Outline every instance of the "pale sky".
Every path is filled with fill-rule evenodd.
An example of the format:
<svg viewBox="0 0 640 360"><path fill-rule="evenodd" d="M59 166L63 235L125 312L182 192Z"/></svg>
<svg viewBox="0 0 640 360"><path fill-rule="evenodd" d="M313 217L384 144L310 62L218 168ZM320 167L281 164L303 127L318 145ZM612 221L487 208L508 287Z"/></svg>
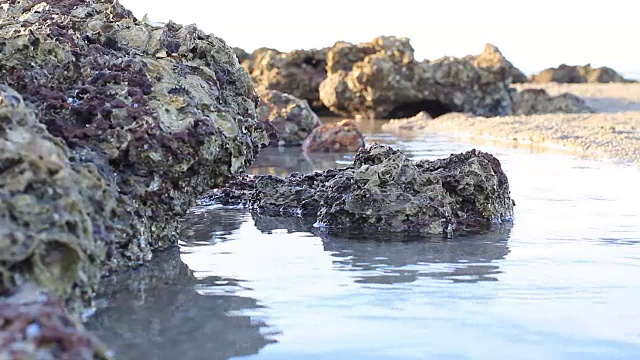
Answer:
<svg viewBox="0 0 640 360"><path fill-rule="evenodd" d="M534 72L563 63L574 65L590 63L594 66L608 66L627 74L640 75L640 0L581 1L569 0L445 0L441 1L399 0L386 1L340 0L309 1L293 0L230 0L226 1L184 0L119 0L140 18L146 13L154 21L166 22L170 19L183 24L195 23L206 32L222 38L231 46L237 46L249 51L263 46L285 51L300 48L309 48L330 46L337 41L364 42L381 35L405 36L410 38L418 59L435 59L445 55L460 56L480 53L487 42L495 44L512 63L526 72Z"/></svg>

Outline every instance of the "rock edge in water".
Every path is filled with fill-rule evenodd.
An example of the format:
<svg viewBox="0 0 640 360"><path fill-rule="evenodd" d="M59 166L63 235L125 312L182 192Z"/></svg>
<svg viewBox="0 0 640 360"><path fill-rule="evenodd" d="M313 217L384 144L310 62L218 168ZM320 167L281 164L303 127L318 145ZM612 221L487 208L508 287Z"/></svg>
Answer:
<svg viewBox="0 0 640 360"><path fill-rule="evenodd" d="M381 232L413 232L432 235L439 234L450 236L456 233L473 232L489 229L493 223L508 221L512 218L515 203L510 197L508 180L498 159L487 153L474 150L433 161L425 160L414 162L401 152L384 145L374 144L357 152L353 165L343 168L305 174L294 173L284 178L269 175L241 176L231 181L227 187L217 189L201 201L250 207L262 213L290 216L316 217L317 224L331 228Z"/></svg>
<svg viewBox="0 0 640 360"><path fill-rule="evenodd" d="M180 218L206 190L221 185L231 176L245 170L268 139L256 113L258 96L246 72L239 64L234 52L223 40L204 33L192 25L183 26L170 22L161 26L138 20L115 0L14 0L0 6L0 82L0 98L0 295L9 295L30 284L41 286L63 301L74 315L91 306L101 275L140 265L151 258L152 251L176 244Z"/></svg>

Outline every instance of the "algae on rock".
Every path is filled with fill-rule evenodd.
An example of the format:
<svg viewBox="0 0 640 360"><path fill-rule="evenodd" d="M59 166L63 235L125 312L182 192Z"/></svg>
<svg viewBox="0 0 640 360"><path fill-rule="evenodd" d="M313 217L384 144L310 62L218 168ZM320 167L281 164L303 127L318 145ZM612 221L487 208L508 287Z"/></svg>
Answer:
<svg viewBox="0 0 640 360"><path fill-rule="evenodd" d="M250 206L261 213L284 216L315 217L319 224L338 229L355 229L366 232L412 232L424 234L443 234L449 236L455 233L487 229L495 222L507 221L512 217L514 203L510 197L508 181L499 161L490 154L475 150L434 161L412 161L404 154L387 146L374 144L357 152L353 165L345 168L305 174L294 173L284 178L267 175L237 178L226 187L211 193L209 200L226 204L236 204Z"/></svg>

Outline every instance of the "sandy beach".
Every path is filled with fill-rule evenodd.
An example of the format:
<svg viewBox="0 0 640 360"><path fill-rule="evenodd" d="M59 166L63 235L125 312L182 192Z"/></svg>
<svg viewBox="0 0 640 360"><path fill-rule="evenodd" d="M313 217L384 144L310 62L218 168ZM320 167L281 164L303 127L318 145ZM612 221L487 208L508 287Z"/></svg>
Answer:
<svg viewBox="0 0 640 360"><path fill-rule="evenodd" d="M596 112L592 114L550 114L523 116L489 117L472 117L456 113L448 114L431 121L422 128L426 131L434 131L448 133L454 136L475 142L488 141L514 145L526 145L570 152L582 156L598 159L607 159L615 161L640 163L640 84L518 84L516 88L543 88L553 95L570 92L582 97Z"/></svg>

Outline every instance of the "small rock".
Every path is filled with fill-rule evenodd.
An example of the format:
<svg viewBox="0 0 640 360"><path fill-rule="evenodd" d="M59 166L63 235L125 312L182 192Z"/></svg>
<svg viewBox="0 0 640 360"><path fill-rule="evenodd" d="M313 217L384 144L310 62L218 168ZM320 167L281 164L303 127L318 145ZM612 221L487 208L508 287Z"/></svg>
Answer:
<svg viewBox="0 0 640 360"><path fill-rule="evenodd" d="M552 113L592 113L593 111L582 99L575 95L569 93L565 93L557 96L551 96L543 89L526 89L517 93L513 98L514 115L526 115Z"/></svg>
<svg viewBox="0 0 640 360"><path fill-rule="evenodd" d="M259 120L266 124L270 138L269 146L300 146L307 136L316 128L322 125L320 118L313 112L306 101L285 93L275 90L260 90L260 102L257 109Z"/></svg>
<svg viewBox="0 0 640 360"><path fill-rule="evenodd" d="M355 121L347 119L334 124L326 124L316 128L313 131L305 140L302 146L302 150L306 152L355 152L359 149L365 146L364 136L359 130Z"/></svg>

